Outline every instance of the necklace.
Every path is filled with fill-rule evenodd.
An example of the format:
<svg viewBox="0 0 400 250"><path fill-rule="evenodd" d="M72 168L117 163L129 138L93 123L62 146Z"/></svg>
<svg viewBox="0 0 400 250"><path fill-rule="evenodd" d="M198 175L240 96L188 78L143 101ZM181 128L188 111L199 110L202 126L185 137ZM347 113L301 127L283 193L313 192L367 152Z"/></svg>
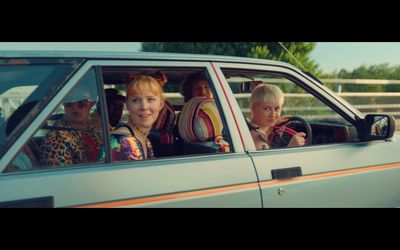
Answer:
<svg viewBox="0 0 400 250"><path fill-rule="evenodd" d="M129 123L132 125L133 129L133 130L137 131L137 132L145 137L149 135L149 132L148 131L144 131L137 126L133 123Z"/></svg>
<svg viewBox="0 0 400 250"><path fill-rule="evenodd" d="M132 120L131 116L129 116L128 120L130 125L131 124L133 126L134 130L135 130L141 134L142 135L146 137L149 133L148 131L144 131L140 129L140 128L136 126Z"/></svg>
<svg viewBox="0 0 400 250"><path fill-rule="evenodd" d="M142 135L146 137L149 133L149 132L141 130L141 129L134 124L132 124L134 129L135 130L141 134Z"/></svg>

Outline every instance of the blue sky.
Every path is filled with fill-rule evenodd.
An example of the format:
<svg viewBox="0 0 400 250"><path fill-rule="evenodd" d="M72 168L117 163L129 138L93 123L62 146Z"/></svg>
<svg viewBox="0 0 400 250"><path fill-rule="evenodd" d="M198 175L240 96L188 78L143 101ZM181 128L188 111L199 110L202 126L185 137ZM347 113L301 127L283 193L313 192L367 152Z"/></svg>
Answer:
<svg viewBox="0 0 400 250"><path fill-rule="evenodd" d="M331 72L335 70L339 70L343 68L349 70L356 68L362 65L369 65L387 63L391 66L400 65L400 42L319 42L316 46L311 54L311 56L319 65L324 72Z"/></svg>
<svg viewBox="0 0 400 250"><path fill-rule="evenodd" d="M319 42L311 54L311 56L319 65L324 72L330 72L344 68L344 69L351 70L364 64L368 65L385 63L389 63L391 66L400 64L400 42ZM51 50L87 50L138 51L141 47L140 43L130 42L57 42L32 43L34 42L0 42L0 50L23 49L36 49L40 50L44 49Z"/></svg>

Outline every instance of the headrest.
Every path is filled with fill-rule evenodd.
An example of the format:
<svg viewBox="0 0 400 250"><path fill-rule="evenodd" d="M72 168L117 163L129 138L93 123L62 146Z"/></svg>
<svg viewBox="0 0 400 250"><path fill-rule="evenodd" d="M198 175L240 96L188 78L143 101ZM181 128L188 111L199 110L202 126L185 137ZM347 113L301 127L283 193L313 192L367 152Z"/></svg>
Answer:
<svg viewBox="0 0 400 250"><path fill-rule="evenodd" d="M184 140L188 142L197 141L205 141L212 140L216 137L222 135L223 124L221 119L215 102L213 98L199 97L194 97L187 102L184 106L180 114L178 124L178 128L180 135Z"/></svg>

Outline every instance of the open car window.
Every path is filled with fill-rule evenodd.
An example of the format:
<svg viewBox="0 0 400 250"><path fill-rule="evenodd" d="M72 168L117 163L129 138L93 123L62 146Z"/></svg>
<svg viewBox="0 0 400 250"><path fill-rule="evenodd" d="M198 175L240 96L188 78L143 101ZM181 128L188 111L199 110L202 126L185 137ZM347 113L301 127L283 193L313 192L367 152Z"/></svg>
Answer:
<svg viewBox="0 0 400 250"><path fill-rule="evenodd" d="M199 155L230 152L230 137L217 99L213 97L196 103L192 102L191 98L186 98L184 93L197 86L191 84L191 77L196 76L201 76L207 84L210 93L214 93L213 84L205 69L200 68L178 67L160 68L162 67L102 67L102 74L105 90L113 88L118 90L126 96L126 88L133 79L138 76L150 76L162 82L165 100L165 105L158 118L154 124L148 137L150 140L154 154L154 158L167 157L175 157L191 155ZM125 105L121 120L122 125L129 123L129 119L130 113ZM190 102L193 104L189 109L186 104ZM197 78L192 81L197 81Z"/></svg>
<svg viewBox="0 0 400 250"><path fill-rule="evenodd" d="M253 138L256 144L267 144L263 147L259 146L258 149L271 149L284 148L293 146L304 146L337 143L344 143L358 141L355 127L330 107L311 93L287 78L283 75L272 74L268 72L243 70L225 69L223 72L235 96L243 115L247 122ZM252 113L251 96L257 86L258 90L254 95L254 100L260 100L260 93L267 90L260 91L260 85L271 85L280 89L283 94L283 104L278 112L273 115L262 111L272 107L257 105L257 110L254 106L253 112L259 111L254 119ZM293 137L300 132L305 133L305 143L301 145L295 143L289 144ZM279 120L275 119L275 125L268 124L268 119L276 118L277 114L281 118L289 117L292 121L279 124ZM258 103L268 103L269 93L264 95L263 102L255 102Z"/></svg>
<svg viewBox="0 0 400 250"><path fill-rule="evenodd" d="M202 155L219 154L232 152L229 134L218 99L214 97L215 91L210 77L204 68L187 68L183 67L163 68L135 67L111 67L91 68L79 81L56 108L30 140L24 145L4 172L11 172L64 167L89 166L107 163L122 162L136 160L148 160L166 157L186 157L192 155ZM146 141L140 141L135 126L131 121L132 116L127 106L127 86L139 76L149 76L157 80L162 87L165 99L165 104L151 128ZM36 103L27 106L22 112L26 114L32 111L35 107ZM165 79L159 82L161 74ZM121 113L115 111L121 108Z"/></svg>

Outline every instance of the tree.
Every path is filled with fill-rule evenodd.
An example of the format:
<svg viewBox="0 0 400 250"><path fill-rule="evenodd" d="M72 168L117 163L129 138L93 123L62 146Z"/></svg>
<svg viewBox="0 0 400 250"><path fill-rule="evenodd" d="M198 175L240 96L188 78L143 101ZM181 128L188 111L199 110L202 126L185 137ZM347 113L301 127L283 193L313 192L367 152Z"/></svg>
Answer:
<svg viewBox="0 0 400 250"><path fill-rule="evenodd" d="M248 57L255 58L276 60L290 63L298 67L302 68L279 43L275 42L144 42L142 45L142 51L155 52L191 53L200 54L225 55L231 56ZM299 42L285 42L284 45L308 71L318 76L322 74L322 72L316 62L309 57L316 44L315 43Z"/></svg>
<svg viewBox="0 0 400 250"><path fill-rule="evenodd" d="M383 79L400 80L400 65L391 67L388 63L384 63L377 65L362 65L352 71L348 71L344 69L339 70L341 71L322 75L322 78L328 78L351 79ZM400 85L371 85L351 84L343 85L342 91L347 92L386 92L384 91L392 92L396 92L400 91Z"/></svg>

